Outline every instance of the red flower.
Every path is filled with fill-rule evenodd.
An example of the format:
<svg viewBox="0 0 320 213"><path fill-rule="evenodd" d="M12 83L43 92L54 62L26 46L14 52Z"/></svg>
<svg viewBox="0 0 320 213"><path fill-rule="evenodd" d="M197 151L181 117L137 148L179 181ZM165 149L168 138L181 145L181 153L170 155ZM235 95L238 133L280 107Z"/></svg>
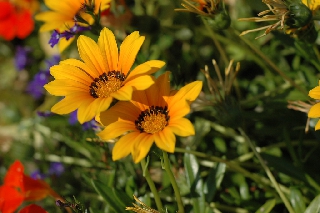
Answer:
<svg viewBox="0 0 320 213"><path fill-rule="evenodd" d="M19 207L23 201L35 201L40 200L44 198L49 195L50 195L56 198L61 198L55 191L54 192L48 184L41 180L35 180L24 174L24 168L20 161L15 161L10 167L4 179L4 184L0 188L0 213L11 213L15 211Z"/></svg>
<svg viewBox="0 0 320 213"><path fill-rule="evenodd" d="M21 213L47 213L47 211L46 211L41 207L37 205L33 204L29 205L25 207L20 211L18 212Z"/></svg>
<svg viewBox="0 0 320 213"><path fill-rule="evenodd" d="M0 37L2 37L6 40L11 40L15 38L16 37L22 39L26 37L31 33L34 28L34 20L33 22L31 11L26 7L22 7L17 5L13 5L13 4L6 0L2 1L0 0Z"/></svg>

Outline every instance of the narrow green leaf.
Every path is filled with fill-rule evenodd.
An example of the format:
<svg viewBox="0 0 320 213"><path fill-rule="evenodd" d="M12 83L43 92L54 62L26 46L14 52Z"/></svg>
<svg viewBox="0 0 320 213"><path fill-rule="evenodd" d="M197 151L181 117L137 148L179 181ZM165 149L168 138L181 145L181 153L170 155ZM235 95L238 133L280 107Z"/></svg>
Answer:
<svg viewBox="0 0 320 213"><path fill-rule="evenodd" d="M224 163L217 163L216 166L211 169L205 184L206 190L206 200L208 203L211 202L217 190L220 186L225 174L226 168L226 164Z"/></svg>
<svg viewBox="0 0 320 213"><path fill-rule="evenodd" d="M256 213L269 213L274 207L276 203L276 200L274 199L270 199L272 200L269 200L256 211Z"/></svg>
<svg viewBox="0 0 320 213"><path fill-rule="evenodd" d="M295 213L302 213L304 212L306 208L305 203L303 197L301 193L298 189L294 188L290 188L290 196L289 194L290 201L294 210L295 210Z"/></svg>
<svg viewBox="0 0 320 213"><path fill-rule="evenodd" d="M126 194L120 191L115 189L116 188L109 187L105 185L98 181L92 180L91 179L92 184L95 189L103 198L110 206L115 212L120 213L127 213L127 211L125 209L126 207L131 205L132 201Z"/></svg>
<svg viewBox="0 0 320 213"><path fill-rule="evenodd" d="M320 195L319 195L315 198L314 199L307 208L305 212L303 213L319 213L320 211Z"/></svg>

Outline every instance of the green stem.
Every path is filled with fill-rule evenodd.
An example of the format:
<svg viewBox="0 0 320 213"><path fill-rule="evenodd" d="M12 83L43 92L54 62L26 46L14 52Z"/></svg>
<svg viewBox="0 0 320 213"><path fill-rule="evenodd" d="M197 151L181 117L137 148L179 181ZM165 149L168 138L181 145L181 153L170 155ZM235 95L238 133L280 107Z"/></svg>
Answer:
<svg viewBox="0 0 320 213"><path fill-rule="evenodd" d="M260 163L265 171L270 180L273 184L274 188L275 188L287 209L290 213L295 213L295 212L290 203L280 188L279 184L278 183L267 165L266 164L257 150L249 138L241 128L237 129L239 130L243 137L245 137L247 142L253 151L255 155L258 159Z"/></svg>
<svg viewBox="0 0 320 213"><path fill-rule="evenodd" d="M178 208L178 213L185 213L184 208L181 197L179 188L176 181L171 169L171 167L167 152L163 151L163 154L164 168L166 171L168 175L172 186L174 190L175 196L177 202Z"/></svg>
<svg viewBox="0 0 320 213"><path fill-rule="evenodd" d="M286 80L294 87L303 93L303 94L308 95L308 92L303 88L298 85L288 76L279 69L264 53L253 45L253 44L242 36L239 37L258 55L274 70L282 77Z"/></svg>
<svg viewBox="0 0 320 213"><path fill-rule="evenodd" d="M156 204L158 211L163 212L163 208L164 209L160 198L157 190L154 183L151 178L150 175L148 168L146 167L146 163L145 159L142 159L140 163L143 171L143 175L146 179L152 193L153 193Z"/></svg>

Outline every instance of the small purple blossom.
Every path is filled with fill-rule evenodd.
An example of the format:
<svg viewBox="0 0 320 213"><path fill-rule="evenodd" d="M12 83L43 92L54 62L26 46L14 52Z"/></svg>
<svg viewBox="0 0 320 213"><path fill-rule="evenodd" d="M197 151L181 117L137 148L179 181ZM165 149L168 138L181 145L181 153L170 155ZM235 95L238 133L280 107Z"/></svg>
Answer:
<svg viewBox="0 0 320 213"><path fill-rule="evenodd" d="M29 57L28 56L32 49L29 47L27 47L17 46L15 56L14 58L15 62L16 69L19 71L23 70L25 67L31 63L31 58Z"/></svg>
<svg viewBox="0 0 320 213"><path fill-rule="evenodd" d="M49 111L38 111L36 112L39 117L48 117L52 115L53 115L53 113Z"/></svg>
<svg viewBox="0 0 320 213"><path fill-rule="evenodd" d="M98 127L98 126L97 122L93 119L90 121L86 122L82 124L82 128L85 132L85 130L93 129L97 129ZM69 120L68 120L70 125L76 125L78 122L77 115L77 111L78 110L74 111L70 114Z"/></svg>
<svg viewBox="0 0 320 213"><path fill-rule="evenodd" d="M38 180L36 179L42 179L42 180L50 176L56 175L54 176L60 176L64 173L65 169L64 165L62 163L58 162L51 162L50 165L49 169L47 173L42 173L38 170L33 171L30 176L32 179Z"/></svg>
<svg viewBox="0 0 320 213"><path fill-rule="evenodd" d="M64 173L65 169L64 165L62 163L58 162L51 162L50 167L48 173L49 175L53 175L60 176Z"/></svg>
<svg viewBox="0 0 320 213"><path fill-rule="evenodd" d="M90 30L91 28L90 26L84 27L85 26L81 26L76 23L75 24L75 25L68 30L65 31L61 33L56 30L53 32L49 41L50 46L53 47L58 43L61 38L66 38L64 39L68 40L73 37L77 34L81 32Z"/></svg>
<svg viewBox="0 0 320 213"><path fill-rule="evenodd" d="M46 67L44 70L40 70L34 77L33 79L29 84L26 90L26 91L36 99L38 99L42 97L42 96L45 92L43 86L48 83L51 76L50 73L50 67L54 65L59 63L60 59L60 56L53 56L51 59L47 60L46 61Z"/></svg>

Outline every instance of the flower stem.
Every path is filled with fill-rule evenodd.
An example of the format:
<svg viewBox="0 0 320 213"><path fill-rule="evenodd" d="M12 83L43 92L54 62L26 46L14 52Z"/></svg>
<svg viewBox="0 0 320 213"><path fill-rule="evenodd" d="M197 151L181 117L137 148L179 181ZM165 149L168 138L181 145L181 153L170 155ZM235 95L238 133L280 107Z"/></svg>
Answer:
<svg viewBox="0 0 320 213"><path fill-rule="evenodd" d="M238 129L243 137L244 137L251 148L255 155L258 159L261 165L265 171L270 180L275 188L278 194L282 200L287 209L290 213L294 213L295 212L290 203L280 188L279 184L278 183L270 170L259 153L256 149L254 145L249 138L241 128Z"/></svg>
<svg viewBox="0 0 320 213"><path fill-rule="evenodd" d="M154 183L151 178L150 175L149 171L146 166L146 162L145 159L142 159L140 163L143 171L143 175L146 179L152 193L153 193L157 208L159 212L163 212L163 208L164 209L159 195Z"/></svg>
<svg viewBox="0 0 320 213"><path fill-rule="evenodd" d="M163 154L164 168L166 171L168 175L172 186L174 190L175 195L178 207L178 213L185 213L184 208L181 197L179 188L176 181L171 169L171 167L167 152L163 151Z"/></svg>

